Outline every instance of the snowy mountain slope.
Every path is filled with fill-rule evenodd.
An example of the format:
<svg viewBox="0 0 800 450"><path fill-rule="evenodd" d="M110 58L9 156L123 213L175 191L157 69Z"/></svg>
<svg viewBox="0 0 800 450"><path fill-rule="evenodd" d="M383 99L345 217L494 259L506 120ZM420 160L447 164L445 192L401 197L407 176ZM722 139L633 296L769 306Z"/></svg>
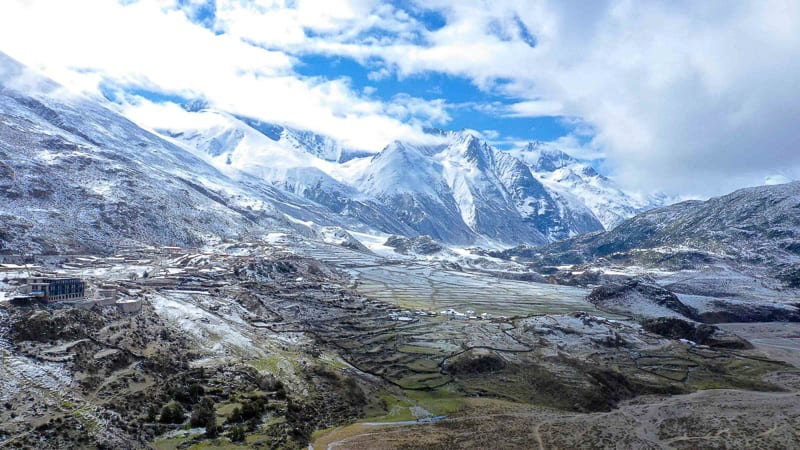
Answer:
<svg viewBox="0 0 800 450"><path fill-rule="evenodd" d="M381 201L397 218L420 234L429 235L436 239L455 244L473 244L477 238L477 234L462 221L461 212L454 196L443 176L443 169L440 163L431 158L431 154L437 151L435 147L417 147L394 141L380 153L372 158L356 181L361 191Z"/></svg>
<svg viewBox="0 0 800 450"><path fill-rule="evenodd" d="M282 139L274 140L230 114L211 110L203 110L187 114L191 121L191 127L173 127L156 130L162 134L187 145L187 148L196 150L195 154L206 159L220 170L233 174L244 172L260 178L291 192L302 195L305 189L310 186L318 186L333 191L341 191L345 194L353 194L352 189L331 177L328 173L334 165L309 153L294 140Z"/></svg>
<svg viewBox="0 0 800 450"><path fill-rule="evenodd" d="M489 245L540 244L603 228L589 208L569 194L548 189L532 173L529 167L510 154L498 151L467 132L430 131L442 142L437 145L421 145L396 141L372 158L352 158L342 162L342 149L325 138L272 124L268 124L208 109L192 110L190 120L184 120L181 126L161 127L160 132L191 147L221 170L236 169L256 176L280 188L308 198L329 208L332 212L348 215L382 232L410 236L425 234L450 244L467 245Z"/></svg>
<svg viewBox="0 0 800 450"><path fill-rule="evenodd" d="M448 242L474 234L489 243L512 244L521 242L538 244L603 228L592 213L583 206L566 203L561 196L551 194L532 174L528 167L509 154L499 151L467 132L450 132L430 130L441 138L443 144L431 146L417 146L407 143L393 143L373 159L357 182L361 190L378 198L399 215L401 219L421 233L440 238ZM436 223L430 217L447 218ZM402 214L413 209L416 213L410 216Z"/></svg>
<svg viewBox="0 0 800 450"><path fill-rule="evenodd" d="M414 231L386 212L382 205L363 195L343 180L351 180L366 162L364 158L338 162L345 155L353 156L354 152L346 152L331 140L308 132L301 132L276 125L264 123L209 109L187 112L180 125L175 124L159 129L159 133L177 141L222 171L230 175L245 173L265 181L271 185L318 203L334 213L387 233L414 235Z"/></svg>
<svg viewBox="0 0 800 450"><path fill-rule="evenodd" d="M515 202L517 209L525 221L532 224L544 235L552 241L596 230L602 229L602 225L592 211L585 206L581 201L570 194L550 189L536 178L533 172L521 161L505 152L497 153L499 177Z"/></svg>
<svg viewBox="0 0 800 450"><path fill-rule="evenodd" d="M233 237L274 228L290 229L292 225L286 214L297 220L313 220L323 225L338 225L341 220L313 203L263 184L247 175L234 180L184 149L169 143L95 102L69 93L55 83L27 69L0 53L0 215L3 225L0 237L0 252L67 252L82 251L105 252L121 245L144 243L195 245L212 238Z"/></svg>
<svg viewBox="0 0 800 450"><path fill-rule="evenodd" d="M535 142L522 149L514 150L508 152L529 166L535 177L551 191L563 196L572 198L591 210L607 230L613 228L623 221L643 211L665 205L666 199L662 196L654 196L642 199L627 193L618 188L613 181L600 174L589 164L578 160L557 149L547 147L544 143Z"/></svg>
<svg viewBox="0 0 800 450"><path fill-rule="evenodd" d="M509 236L519 236L519 239L527 239L532 242L548 240L536 228L524 222L497 170L497 161L502 156L493 149L470 134L447 133L452 142L433 156L441 162L444 177L455 196L464 222L479 234L501 242L508 242Z"/></svg>
<svg viewBox="0 0 800 450"><path fill-rule="evenodd" d="M705 266L718 259L728 264L766 268L775 273L782 273L793 278L796 287L800 287L800 243L800 181L786 184L748 188L706 201L688 201L648 211L627 220L612 230L576 237L533 250L537 257L554 263L570 264L589 262L602 258L619 263L627 261L646 267L679 263L681 267Z"/></svg>

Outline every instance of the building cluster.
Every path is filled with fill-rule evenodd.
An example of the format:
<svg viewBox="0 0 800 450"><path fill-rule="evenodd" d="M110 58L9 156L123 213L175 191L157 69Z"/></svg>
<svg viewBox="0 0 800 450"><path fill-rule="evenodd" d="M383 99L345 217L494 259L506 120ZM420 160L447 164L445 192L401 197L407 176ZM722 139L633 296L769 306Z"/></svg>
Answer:
<svg viewBox="0 0 800 450"><path fill-rule="evenodd" d="M405 322L410 322L415 320L413 316L419 316L434 317L439 316L447 318L451 320L491 320L493 316L487 313L476 314L474 310L466 310L464 313L451 308L439 312L419 310L412 311L392 312L389 315L390 320Z"/></svg>
<svg viewBox="0 0 800 450"><path fill-rule="evenodd" d="M492 315L487 313L482 313L477 316L474 310L467 310L464 312L460 312L452 308L448 308L448 309L440 311L441 316L450 318L452 320L488 320L492 319Z"/></svg>
<svg viewBox="0 0 800 450"><path fill-rule="evenodd" d="M86 283L82 280L78 278L30 278L24 287L22 293L23 296L29 299L37 299L45 303L60 301L67 301L83 299L85 297Z"/></svg>
<svg viewBox="0 0 800 450"><path fill-rule="evenodd" d="M60 307L73 307L85 309L90 309L94 307L116 306L121 312L134 313L141 311L142 300L138 298L119 300L118 295L118 288L112 285L99 285L94 288L92 297L88 295L87 283L80 278L68 277L50 277L39 276L28 278L26 282L10 300L11 304L17 306L27 306L38 304Z"/></svg>

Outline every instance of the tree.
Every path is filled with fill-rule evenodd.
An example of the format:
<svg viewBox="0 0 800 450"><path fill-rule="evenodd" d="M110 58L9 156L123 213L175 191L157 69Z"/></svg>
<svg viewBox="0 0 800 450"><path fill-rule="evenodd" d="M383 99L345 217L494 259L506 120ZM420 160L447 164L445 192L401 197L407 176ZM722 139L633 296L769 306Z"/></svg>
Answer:
<svg viewBox="0 0 800 450"><path fill-rule="evenodd" d="M244 427L240 425L235 425L232 429L230 433L230 437L231 441L236 442L244 442L246 435Z"/></svg>
<svg viewBox="0 0 800 450"><path fill-rule="evenodd" d="M206 436L212 438L217 436L218 434L216 419L216 414L213 401L205 396L198 404L193 411L190 422L193 427L206 427Z"/></svg>
<svg viewBox="0 0 800 450"><path fill-rule="evenodd" d="M237 406L232 410L231 414L227 420L227 422L233 423L240 422L243 420L241 407Z"/></svg>
<svg viewBox="0 0 800 450"><path fill-rule="evenodd" d="M155 422L158 415L158 410L156 406L152 405L148 408L147 413L147 421L150 422Z"/></svg>
<svg viewBox="0 0 800 450"><path fill-rule="evenodd" d="M185 420L185 416L183 408L180 403L175 401L171 401L166 405L162 408L159 420L161 423L165 423L176 424L181 423Z"/></svg>

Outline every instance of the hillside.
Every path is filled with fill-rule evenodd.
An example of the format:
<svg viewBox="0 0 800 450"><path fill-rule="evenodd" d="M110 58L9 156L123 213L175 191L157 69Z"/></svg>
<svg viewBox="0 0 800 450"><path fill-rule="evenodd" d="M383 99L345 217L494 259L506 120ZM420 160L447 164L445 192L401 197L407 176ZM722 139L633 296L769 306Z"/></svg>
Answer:
<svg viewBox="0 0 800 450"><path fill-rule="evenodd" d="M145 130L94 101L70 93L55 83L25 68L15 61L0 53L0 215L3 225L0 235L0 253L22 253L107 252L116 247L135 244L159 244L194 246L216 239L262 233L266 230L293 228L293 221L313 221L321 225L339 224L339 218L303 198L278 190L246 175L228 176L191 153Z"/></svg>

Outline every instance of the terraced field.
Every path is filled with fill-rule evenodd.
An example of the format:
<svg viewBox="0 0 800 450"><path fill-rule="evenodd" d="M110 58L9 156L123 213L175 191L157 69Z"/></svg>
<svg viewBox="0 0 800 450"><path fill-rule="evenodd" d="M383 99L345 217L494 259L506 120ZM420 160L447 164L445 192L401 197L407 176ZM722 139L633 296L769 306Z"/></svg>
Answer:
<svg viewBox="0 0 800 450"><path fill-rule="evenodd" d="M579 311L598 311L585 300L588 290L581 288L502 279L479 273L460 272L417 263L400 265L353 267L348 270L357 281L357 291L367 296L406 308L438 312L450 308L460 311L473 310L477 314L486 313L494 315L515 316L538 314L558 314Z"/></svg>
<svg viewBox="0 0 800 450"><path fill-rule="evenodd" d="M451 308L463 312L471 309L477 315L485 313L497 316L521 316L537 314L559 314L583 311L600 314L596 308L585 300L588 290L583 288L497 278L483 272L459 270L457 265L439 261L426 262L422 261L392 260L370 253L327 244L311 246L301 242L291 242L287 246L291 252L325 262L348 272L354 280L357 291L365 296L392 304L402 308L438 312Z"/></svg>

